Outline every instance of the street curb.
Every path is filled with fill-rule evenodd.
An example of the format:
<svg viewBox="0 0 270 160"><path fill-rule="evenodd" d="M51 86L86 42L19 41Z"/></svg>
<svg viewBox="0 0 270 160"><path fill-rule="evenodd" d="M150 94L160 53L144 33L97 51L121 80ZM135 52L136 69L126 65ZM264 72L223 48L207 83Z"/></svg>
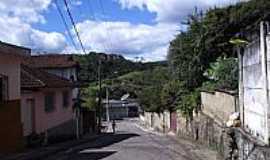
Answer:
<svg viewBox="0 0 270 160"><path fill-rule="evenodd" d="M106 134L101 134L103 135L95 135L92 137L83 139L76 141L76 140L63 143L56 145L49 146L47 147L41 148L37 151L27 153L22 153L14 156L6 157L1 157L1 160L41 160L46 158L50 155L58 153L62 151L68 150L70 148L74 146L79 145L93 141L103 137Z"/></svg>

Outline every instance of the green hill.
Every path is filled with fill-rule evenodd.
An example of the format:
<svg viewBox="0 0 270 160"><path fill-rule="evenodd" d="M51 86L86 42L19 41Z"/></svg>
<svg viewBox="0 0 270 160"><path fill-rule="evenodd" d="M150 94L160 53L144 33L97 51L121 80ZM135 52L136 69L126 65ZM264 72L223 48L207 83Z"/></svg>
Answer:
<svg viewBox="0 0 270 160"><path fill-rule="evenodd" d="M75 55L75 59L79 62L80 65L79 78L80 81L90 83L94 82L98 80L98 70L99 58L101 61L101 75L102 79L110 79L118 77L134 71L141 71L145 70L152 69L158 66L167 66L167 61L153 62L144 63L140 62L134 62L130 60L125 59L123 56L114 54L109 54L90 52L92 53L90 53L86 55Z"/></svg>

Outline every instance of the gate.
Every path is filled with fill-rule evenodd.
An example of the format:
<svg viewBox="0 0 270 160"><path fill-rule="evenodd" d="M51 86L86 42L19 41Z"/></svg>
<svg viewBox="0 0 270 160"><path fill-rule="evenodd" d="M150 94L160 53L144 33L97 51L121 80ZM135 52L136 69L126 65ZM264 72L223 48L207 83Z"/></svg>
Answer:
<svg viewBox="0 0 270 160"><path fill-rule="evenodd" d="M95 111L90 111L86 109L82 109L82 118L83 134L92 133L94 133L96 130L96 116Z"/></svg>
<svg viewBox="0 0 270 160"><path fill-rule="evenodd" d="M175 112L170 112L170 130L174 132L175 134L177 131L177 113Z"/></svg>

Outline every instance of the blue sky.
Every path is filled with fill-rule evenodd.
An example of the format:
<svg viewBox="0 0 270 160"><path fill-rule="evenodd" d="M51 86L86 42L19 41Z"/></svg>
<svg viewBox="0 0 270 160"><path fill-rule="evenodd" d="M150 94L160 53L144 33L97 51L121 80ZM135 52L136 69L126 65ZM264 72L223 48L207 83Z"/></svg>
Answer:
<svg viewBox="0 0 270 160"><path fill-rule="evenodd" d="M133 24L142 24L140 23L152 25L156 23L155 20L155 14L150 12L146 10L142 11L137 8L133 8L129 10L123 10L119 4L115 1L107 0L85 0L77 1L77 4L69 0L66 2L72 2L68 4L70 4L72 13L76 22L81 22L87 19L105 21L127 21ZM43 24L38 23L33 26L40 29L46 31L54 31L63 32L65 28L62 24L62 21L56 8L54 5L50 5L49 10L43 13L44 17L47 19L47 23ZM66 13L64 4L62 0L58 0L67 19L68 21L68 17ZM104 9L104 14L100 3L101 2Z"/></svg>
<svg viewBox="0 0 270 160"><path fill-rule="evenodd" d="M148 61L165 60L169 43L182 27L180 23L191 13L195 6L203 10L210 7L217 6L222 6L234 3L240 0L152 0L67 0L84 46L87 51L92 51L121 54L127 58L132 59L136 57L142 57ZM77 50L73 47L70 39L67 35L67 31L59 14L56 7L55 2L59 4L62 12L68 24L68 29L71 33L76 44L76 48L80 48L80 46L69 19L64 4L64 0L25 0L21 1L15 0L0 0L0 40L6 42L27 47L32 48L34 52L44 53L82 53L82 50ZM104 11L102 10L103 5Z"/></svg>

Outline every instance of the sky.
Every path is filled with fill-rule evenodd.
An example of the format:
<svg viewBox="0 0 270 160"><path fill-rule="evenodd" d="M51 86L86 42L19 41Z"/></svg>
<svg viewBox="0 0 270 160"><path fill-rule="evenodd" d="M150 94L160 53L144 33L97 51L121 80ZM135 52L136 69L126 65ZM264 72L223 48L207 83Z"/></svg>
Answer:
<svg viewBox="0 0 270 160"><path fill-rule="evenodd" d="M207 8L215 6L220 7L238 2L239 0L66 0L69 7L84 48L86 52L93 51L120 54L129 59L134 59L141 56L146 61L152 61L165 60L169 43L179 32L185 28L181 24L186 18L189 13L190 15L196 6L199 9L206 10ZM69 17L63 0L0 0L0 41L31 48L34 53L44 54L49 53L76 53L83 54L81 47ZM65 17L63 22L60 12ZM72 43L72 38L75 44Z"/></svg>

